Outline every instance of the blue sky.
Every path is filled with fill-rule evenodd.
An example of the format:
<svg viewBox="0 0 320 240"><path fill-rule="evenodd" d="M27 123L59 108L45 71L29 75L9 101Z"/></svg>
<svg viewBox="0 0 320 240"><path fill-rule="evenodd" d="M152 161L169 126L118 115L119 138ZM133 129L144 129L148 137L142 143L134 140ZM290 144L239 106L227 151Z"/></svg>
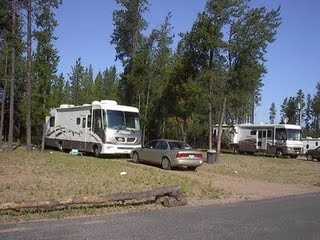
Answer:
<svg viewBox="0 0 320 240"><path fill-rule="evenodd" d="M270 8L281 6L282 23L278 31L277 40L268 47L267 60L266 65L268 72L263 78L262 99L261 105L256 110L256 122L267 122L269 117L269 109L272 102L276 102L277 110L277 120L279 120L280 105L285 97L295 96L298 90L302 89L306 94L314 94L316 85L320 80L320 63L319 59L320 53L320 0L254 0L254 6L266 6ZM114 28L112 18L112 13L116 6L115 0L95 0L85 1L65 0L57 12L57 18L59 25L56 30L57 39L56 44L60 57L59 72L64 73L66 78L77 58L81 57L84 66L92 65L95 73L113 65L121 68L121 62L115 62L115 53L114 46L110 44L111 36ZM150 0L150 11L145 16L150 28L156 28L163 22L168 12L172 11L172 21L173 31L178 42L178 33L189 30L200 11L204 8L206 0Z"/></svg>

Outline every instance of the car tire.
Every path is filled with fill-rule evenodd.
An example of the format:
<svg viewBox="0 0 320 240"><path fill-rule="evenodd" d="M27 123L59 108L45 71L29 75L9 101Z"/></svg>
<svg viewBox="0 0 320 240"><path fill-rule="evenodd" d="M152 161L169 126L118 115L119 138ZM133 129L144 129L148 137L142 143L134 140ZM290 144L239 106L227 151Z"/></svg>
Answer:
<svg viewBox="0 0 320 240"><path fill-rule="evenodd" d="M132 162L135 163L139 163L140 162L138 153L137 152L133 152L132 157Z"/></svg>
<svg viewBox="0 0 320 240"><path fill-rule="evenodd" d="M186 168L190 171L196 171L197 167L190 167L192 166Z"/></svg>
<svg viewBox="0 0 320 240"><path fill-rule="evenodd" d="M312 154L307 154L306 157L308 161L313 161L313 157Z"/></svg>
<svg viewBox="0 0 320 240"><path fill-rule="evenodd" d="M162 169L166 170L170 170L171 168L171 164L170 160L166 157L165 156L162 160L161 165Z"/></svg>

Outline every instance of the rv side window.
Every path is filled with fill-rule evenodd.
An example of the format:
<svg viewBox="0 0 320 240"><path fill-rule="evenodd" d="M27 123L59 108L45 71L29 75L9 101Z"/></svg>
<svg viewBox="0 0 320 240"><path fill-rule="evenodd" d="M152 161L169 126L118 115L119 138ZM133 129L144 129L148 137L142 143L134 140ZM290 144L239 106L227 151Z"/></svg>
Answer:
<svg viewBox="0 0 320 240"><path fill-rule="evenodd" d="M76 119L76 124L79 125L80 125L81 119L79 118Z"/></svg>
<svg viewBox="0 0 320 240"><path fill-rule="evenodd" d="M254 130L253 129L250 133L250 135L256 135L256 131Z"/></svg>
<svg viewBox="0 0 320 240"><path fill-rule="evenodd" d="M86 118L83 118L82 123L82 128L85 128L86 124Z"/></svg>
<svg viewBox="0 0 320 240"><path fill-rule="evenodd" d="M51 116L53 117L50 117L50 127L54 127L55 125L55 117Z"/></svg>
<svg viewBox="0 0 320 240"><path fill-rule="evenodd" d="M271 138L272 134L271 130L268 130L267 133L267 137L270 138Z"/></svg>
<svg viewBox="0 0 320 240"><path fill-rule="evenodd" d="M88 115L87 126L89 129L91 126L91 115Z"/></svg>

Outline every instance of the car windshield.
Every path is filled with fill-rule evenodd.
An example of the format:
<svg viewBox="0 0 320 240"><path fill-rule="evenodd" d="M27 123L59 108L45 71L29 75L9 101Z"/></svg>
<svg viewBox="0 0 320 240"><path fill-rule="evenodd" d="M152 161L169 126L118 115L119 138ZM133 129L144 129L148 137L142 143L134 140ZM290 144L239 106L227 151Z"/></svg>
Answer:
<svg viewBox="0 0 320 240"><path fill-rule="evenodd" d="M185 142L175 141L170 141L172 142L168 142L171 150L177 150L192 149L192 147L186 143Z"/></svg>
<svg viewBox="0 0 320 240"><path fill-rule="evenodd" d="M139 114L134 112L128 112L112 110L107 110L107 127L110 128L120 130L140 130Z"/></svg>

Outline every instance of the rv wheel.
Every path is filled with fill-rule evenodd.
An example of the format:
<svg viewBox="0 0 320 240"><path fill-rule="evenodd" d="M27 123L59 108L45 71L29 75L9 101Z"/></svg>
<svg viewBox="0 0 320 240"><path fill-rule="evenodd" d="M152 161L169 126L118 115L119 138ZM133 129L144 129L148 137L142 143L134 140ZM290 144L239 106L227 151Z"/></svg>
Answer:
<svg viewBox="0 0 320 240"><path fill-rule="evenodd" d="M137 163L139 163L139 157L137 152L133 152L132 158L132 162Z"/></svg>
<svg viewBox="0 0 320 240"><path fill-rule="evenodd" d="M239 146L234 146L233 149L234 154L239 154L240 153L239 148Z"/></svg>
<svg viewBox="0 0 320 240"><path fill-rule="evenodd" d="M60 151L64 151L63 150L62 142L59 142L58 144L58 148Z"/></svg>
<svg viewBox="0 0 320 240"><path fill-rule="evenodd" d="M100 150L98 146L94 146L93 148L93 152L95 157L99 157L100 154Z"/></svg>
<svg viewBox="0 0 320 240"><path fill-rule="evenodd" d="M278 158L282 158L283 156L283 151L281 149L277 149L276 152L276 157Z"/></svg>

